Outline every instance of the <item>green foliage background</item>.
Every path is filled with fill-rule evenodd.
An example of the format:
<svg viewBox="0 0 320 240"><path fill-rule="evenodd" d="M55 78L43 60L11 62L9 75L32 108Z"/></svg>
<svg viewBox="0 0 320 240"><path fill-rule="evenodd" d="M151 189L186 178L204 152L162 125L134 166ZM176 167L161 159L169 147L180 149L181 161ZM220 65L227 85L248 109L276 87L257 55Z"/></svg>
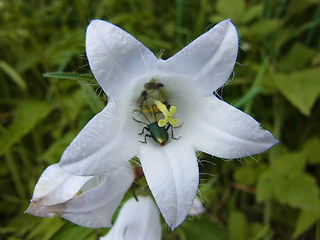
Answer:
<svg viewBox="0 0 320 240"><path fill-rule="evenodd" d="M59 161L62 152L85 124L105 106L106 99L98 85L91 77L85 53L85 31L90 19L98 18L110 21L133 35L158 55L168 58L219 21L230 17L237 28L241 39L238 61L231 80L219 93L226 101L251 115L276 136L281 142L266 153L236 161L226 161L199 153L201 177L200 190L208 211L199 217L189 218L172 233L163 223L163 239L177 239L184 240L199 239L230 240L263 239L320 239L320 203L319 199L320 153L320 112L319 108L320 78L320 6L318 0L216 0L130 0L73 1L17 0L0 0L0 154L1 162L0 173L1 181L0 210L1 214L0 235L2 239L96 239L107 231L82 228L58 217L42 219L23 214L32 195L34 186L45 167ZM80 76L73 74L66 75L64 79L42 76L47 72L73 72L85 74Z"/></svg>

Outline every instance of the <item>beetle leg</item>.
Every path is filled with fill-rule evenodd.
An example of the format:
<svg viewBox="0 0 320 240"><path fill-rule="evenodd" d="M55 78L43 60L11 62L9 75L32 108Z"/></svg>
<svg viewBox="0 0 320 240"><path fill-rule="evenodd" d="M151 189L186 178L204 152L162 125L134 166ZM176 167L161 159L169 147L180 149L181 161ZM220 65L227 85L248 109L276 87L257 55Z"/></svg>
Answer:
<svg viewBox="0 0 320 240"><path fill-rule="evenodd" d="M144 141L138 141L141 143L147 143L146 138L149 137L153 137L151 135L147 134L145 134L144 139Z"/></svg>
<svg viewBox="0 0 320 240"><path fill-rule="evenodd" d="M140 135L144 134L144 130L151 131L146 127L145 126L142 130L142 132L138 134Z"/></svg>
<svg viewBox="0 0 320 240"><path fill-rule="evenodd" d="M177 137L178 138L174 137L173 128L175 128L171 125L170 124L168 128L171 127L171 135L172 139L177 140L181 138L181 136Z"/></svg>

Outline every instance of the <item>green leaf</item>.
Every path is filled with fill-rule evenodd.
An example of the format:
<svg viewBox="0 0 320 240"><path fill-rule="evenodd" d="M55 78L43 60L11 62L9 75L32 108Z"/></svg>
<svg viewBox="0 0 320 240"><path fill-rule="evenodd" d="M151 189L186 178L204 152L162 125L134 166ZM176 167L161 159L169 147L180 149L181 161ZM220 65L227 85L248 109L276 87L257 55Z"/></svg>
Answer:
<svg viewBox="0 0 320 240"><path fill-rule="evenodd" d="M87 236L93 233L96 230L79 226L69 222L67 222L49 239L52 240L60 240L62 239L67 240L71 240L75 239L79 240L83 240L87 239Z"/></svg>
<svg viewBox="0 0 320 240"><path fill-rule="evenodd" d="M185 236L186 240L195 240L193 239L201 240L205 240L209 239L214 240L228 240L226 232L221 229L218 225L212 222L207 221L203 220L194 219L191 221L186 220L182 225L181 225L185 234Z"/></svg>
<svg viewBox="0 0 320 240"><path fill-rule="evenodd" d="M41 159L44 159L48 164L52 164L56 162L60 159L62 154L66 148L74 138L74 134L70 133L69 133L56 140L51 146L50 144L50 148L42 155Z"/></svg>
<svg viewBox="0 0 320 240"><path fill-rule="evenodd" d="M64 113L63 117L67 117L67 119L70 123L70 120L73 121L79 120L79 116L83 113L84 108L87 106L87 102L84 96L83 91L82 89L78 89L68 95L64 96L60 101L61 106L59 107L64 110L65 114Z"/></svg>
<svg viewBox="0 0 320 240"><path fill-rule="evenodd" d="M252 87L247 93L237 100L232 104L234 107L239 108L243 106L245 104L251 101L257 95L261 93L264 89L262 86L254 86L256 87Z"/></svg>
<svg viewBox="0 0 320 240"><path fill-rule="evenodd" d="M27 240L37 239L48 240L54 233L58 231L59 227L60 229L64 222L64 220L57 216L50 218L44 218L38 221L39 222L32 230L24 239Z"/></svg>
<svg viewBox="0 0 320 240"><path fill-rule="evenodd" d="M48 78L54 78L62 80L69 80L84 81L91 82L94 80L94 76L91 74L82 74L70 72L49 72L43 74L43 77Z"/></svg>
<svg viewBox="0 0 320 240"><path fill-rule="evenodd" d="M259 177L258 182L256 188L256 198L257 202L262 202L266 200L268 200L274 197L275 195L275 188L277 185L279 181L279 177L273 175L272 171L268 170Z"/></svg>
<svg viewBox="0 0 320 240"><path fill-rule="evenodd" d="M49 113L53 110L53 106L50 104L45 102L29 101L25 101L16 108L14 112L14 117L13 121L9 127L8 130L0 140L0 156L4 153L14 144L18 142L21 138L29 133L36 125L38 123L43 119L48 116Z"/></svg>
<svg viewBox="0 0 320 240"><path fill-rule="evenodd" d="M209 199L213 199L216 194L217 188L216 190L213 186L216 180L217 179L212 178L205 183L207 184L200 184L198 190L198 191L200 194L200 196L199 196L202 201L203 199L205 203L206 201L204 200Z"/></svg>
<svg viewBox="0 0 320 240"><path fill-rule="evenodd" d="M315 178L305 173L300 173L290 177L284 178L278 185L276 189L276 197L279 202L283 204L287 204L294 207L305 209L317 208L319 191L316 182Z"/></svg>
<svg viewBox="0 0 320 240"><path fill-rule="evenodd" d="M320 162L320 142L319 138L311 138L313 139L309 139L305 144L303 148L303 152L305 155L308 163L313 164L319 164Z"/></svg>
<svg viewBox="0 0 320 240"><path fill-rule="evenodd" d="M217 3L216 8L217 6L217 11L221 13L225 16L231 18L231 20L236 21L241 21L241 17L245 10L245 1L243 0L231 0L227 1L223 0L219 0Z"/></svg>
<svg viewBox="0 0 320 240"><path fill-rule="evenodd" d="M288 7L287 5L286 11L288 16L294 16L300 13L300 14L304 12L307 8L310 8L313 4L315 8L319 3L318 0L296 0L288 2Z"/></svg>
<svg viewBox="0 0 320 240"><path fill-rule="evenodd" d="M274 175L281 176L288 176L293 175L293 174L302 172L305 166L306 159L304 154L301 152L293 152L289 153L283 154L276 159L271 163L271 171L272 171Z"/></svg>
<svg viewBox="0 0 320 240"><path fill-rule="evenodd" d="M309 117L312 106L320 93L320 71L313 69L308 69L302 71L291 73L293 74L276 74L273 76L275 84L279 90L294 106L300 110L300 112Z"/></svg>
<svg viewBox="0 0 320 240"><path fill-rule="evenodd" d="M2 69L13 81L15 83L19 86L21 90L26 90L27 88L26 82L25 81L15 69L10 66L10 65L3 61L0 61L0 69Z"/></svg>
<svg viewBox="0 0 320 240"><path fill-rule="evenodd" d="M266 225L263 226L262 224L258 222L253 222L255 223L250 224L249 229L250 227L249 232L250 230L249 235L250 237L248 239L256 240L263 239L269 239L265 237L269 232L270 235L270 226Z"/></svg>
<svg viewBox="0 0 320 240"><path fill-rule="evenodd" d="M260 3L262 4L256 4L246 10L242 17L243 17L242 20L244 23L247 23L259 17L262 13L264 8L264 4Z"/></svg>
<svg viewBox="0 0 320 240"><path fill-rule="evenodd" d="M311 176L305 173L297 173L292 175L286 176L278 176L271 171L268 171L261 176L258 183L257 188L257 201L260 202L270 199L274 198L279 202L283 204L287 204L293 207L297 208L308 209L313 208L317 205L318 201L318 197L319 191L315 179Z"/></svg>
<svg viewBox="0 0 320 240"><path fill-rule="evenodd" d="M293 236L295 238L297 237L311 227L314 223L320 219L320 200L318 200L318 205L313 209L307 209L301 210L300 214L298 218Z"/></svg>
<svg viewBox="0 0 320 240"><path fill-rule="evenodd" d="M250 185L254 184L256 177L256 170L253 168L249 166L244 166L236 169L234 173L234 178L238 183L246 185Z"/></svg>
<svg viewBox="0 0 320 240"><path fill-rule="evenodd" d="M246 240L247 238L248 228L248 224L245 216L242 212L238 211L234 211L232 212L231 212L228 220L229 238L227 239L232 240Z"/></svg>
<svg viewBox="0 0 320 240"><path fill-rule="evenodd" d="M267 171L260 175L257 185L256 197L258 202L261 202L269 199L276 198L281 198L281 196L276 194L278 190L277 189L286 183L287 179L291 177L301 173L304 169L306 160L305 159L305 155L299 152L297 153L289 153L281 155L271 163L271 167Z"/></svg>
<svg viewBox="0 0 320 240"><path fill-rule="evenodd" d="M252 38L252 40L260 41L261 40L270 35L275 33L279 29L281 28L281 23L279 20L273 19L268 19L266 20L261 20L254 23L249 27L251 28L244 29L242 33L245 36Z"/></svg>
<svg viewBox="0 0 320 240"><path fill-rule="evenodd" d="M97 95L93 90L91 86L87 84L80 84L85 94L85 96L90 106L94 113L99 113L105 106L105 105L101 99Z"/></svg>
<svg viewBox="0 0 320 240"><path fill-rule="evenodd" d="M303 45L299 43L296 43L291 49L288 54L279 61L278 66L280 70L285 71L292 71L296 70L301 69L307 65L315 54L315 50L308 48Z"/></svg>

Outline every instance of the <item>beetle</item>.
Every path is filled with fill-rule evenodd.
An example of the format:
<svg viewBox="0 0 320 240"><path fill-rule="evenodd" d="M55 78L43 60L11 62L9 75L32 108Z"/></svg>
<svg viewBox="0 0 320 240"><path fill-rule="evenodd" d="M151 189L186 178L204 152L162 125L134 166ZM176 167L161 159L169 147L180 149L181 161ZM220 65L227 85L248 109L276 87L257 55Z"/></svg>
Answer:
<svg viewBox="0 0 320 240"><path fill-rule="evenodd" d="M164 146L168 140L168 130L170 126L164 127L160 127L158 126L158 122L154 122L149 124L145 127L144 127L142 131L139 135L140 135L144 134L144 130L150 131L148 132L151 134L145 134L145 138L143 143L147 143L146 138L146 137L150 137L156 142L162 146Z"/></svg>
<svg viewBox="0 0 320 240"><path fill-rule="evenodd" d="M164 146L167 142L169 138L169 136L168 132L171 127L171 135L172 139L178 140L181 137L176 138L174 137L173 132L173 126L169 124L165 125L167 126L161 127L159 126L157 121L153 122L148 124L133 118L133 120L139 123L144 124L147 126L143 128L141 133L138 134L140 135L144 134L144 132L145 130L149 132L149 134L145 134L144 137L144 141L139 141L142 143L147 143L147 137L151 137L155 142L162 146Z"/></svg>

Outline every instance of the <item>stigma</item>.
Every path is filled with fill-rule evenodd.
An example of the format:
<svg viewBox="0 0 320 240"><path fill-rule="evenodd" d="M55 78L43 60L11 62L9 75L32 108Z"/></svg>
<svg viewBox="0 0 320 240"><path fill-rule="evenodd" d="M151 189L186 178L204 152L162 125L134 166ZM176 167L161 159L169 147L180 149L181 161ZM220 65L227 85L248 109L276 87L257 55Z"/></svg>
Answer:
<svg viewBox="0 0 320 240"><path fill-rule="evenodd" d="M178 119L174 119L172 118L176 110L176 107L171 105L169 111L166 106L161 102L157 100L156 99L155 103L158 109L161 111L165 118L158 121L159 128L160 127L164 127L169 122L172 126L173 127L177 127Z"/></svg>

